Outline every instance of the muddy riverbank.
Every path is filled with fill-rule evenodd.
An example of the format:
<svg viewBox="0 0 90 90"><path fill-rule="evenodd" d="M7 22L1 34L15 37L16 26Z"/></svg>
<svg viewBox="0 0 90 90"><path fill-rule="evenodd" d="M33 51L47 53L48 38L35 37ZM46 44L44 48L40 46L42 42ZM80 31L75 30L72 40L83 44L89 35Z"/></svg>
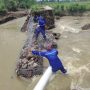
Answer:
<svg viewBox="0 0 90 90"><path fill-rule="evenodd" d="M21 11L12 12L14 11L10 12L8 12L4 15L0 15L0 24L3 24L14 19L20 18L25 16L29 13L25 10L21 10Z"/></svg>

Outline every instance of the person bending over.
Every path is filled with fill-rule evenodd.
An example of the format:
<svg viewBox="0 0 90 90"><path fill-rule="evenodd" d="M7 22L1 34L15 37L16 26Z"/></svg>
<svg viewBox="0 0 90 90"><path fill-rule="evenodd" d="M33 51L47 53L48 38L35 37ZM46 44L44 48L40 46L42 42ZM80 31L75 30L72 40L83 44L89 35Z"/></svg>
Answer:
<svg viewBox="0 0 90 90"><path fill-rule="evenodd" d="M51 67L52 67L52 70L54 73L59 70L63 73L66 74L67 72L67 71L64 67L59 57L58 58L58 53L57 49L52 48L52 46L51 45L47 45L46 47L46 51L42 51L32 50L32 54L41 56L47 58Z"/></svg>

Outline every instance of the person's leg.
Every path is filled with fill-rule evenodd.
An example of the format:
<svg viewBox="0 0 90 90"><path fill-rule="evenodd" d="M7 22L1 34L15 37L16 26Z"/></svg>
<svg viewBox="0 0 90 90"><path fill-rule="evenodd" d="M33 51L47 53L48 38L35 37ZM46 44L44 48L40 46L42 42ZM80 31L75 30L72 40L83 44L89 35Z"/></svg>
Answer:
<svg viewBox="0 0 90 90"><path fill-rule="evenodd" d="M35 34L35 38L37 41L38 36L40 32L40 30L36 29Z"/></svg>
<svg viewBox="0 0 90 90"><path fill-rule="evenodd" d="M67 71L63 66L61 67L60 68L61 72L65 74Z"/></svg>
<svg viewBox="0 0 90 90"><path fill-rule="evenodd" d="M42 34L44 39L46 40L45 29L43 28L45 27L41 28L41 32Z"/></svg>

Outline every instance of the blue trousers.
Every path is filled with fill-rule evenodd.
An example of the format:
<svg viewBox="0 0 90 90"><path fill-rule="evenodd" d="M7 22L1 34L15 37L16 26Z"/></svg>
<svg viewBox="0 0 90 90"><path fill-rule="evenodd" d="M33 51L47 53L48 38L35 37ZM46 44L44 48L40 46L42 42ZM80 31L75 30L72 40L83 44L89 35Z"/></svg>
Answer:
<svg viewBox="0 0 90 90"><path fill-rule="evenodd" d="M60 67L61 68L55 69L57 70L53 69L52 70L54 73L59 70L63 73L66 73L67 71L63 66L62 64Z"/></svg>
<svg viewBox="0 0 90 90"><path fill-rule="evenodd" d="M44 39L46 40L45 29L44 25L43 27L38 27L35 32L35 36L37 40L39 34L41 33Z"/></svg>

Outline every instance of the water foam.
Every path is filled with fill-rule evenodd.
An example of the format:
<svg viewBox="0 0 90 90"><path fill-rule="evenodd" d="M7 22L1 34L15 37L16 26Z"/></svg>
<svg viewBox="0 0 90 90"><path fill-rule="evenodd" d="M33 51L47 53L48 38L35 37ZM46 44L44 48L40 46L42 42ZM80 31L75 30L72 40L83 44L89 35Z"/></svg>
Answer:
<svg viewBox="0 0 90 90"><path fill-rule="evenodd" d="M82 52L81 51L81 50L75 47L73 47L72 50L78 53Z"/></svg>
<svg viewBox="0 0 90 90"><path fill-rule="evenodd" d="M70 86L71 90L90 90L90 88L83 88L80 86L83 82L84 76L85 76L85 72L82 72L83 70L90 73L90 71L88 67L86 66L90 65L90 63L77 68L73 66L71 62L70 62L66 65L68 66L66 66L70 76L74 77L75 76L74 80L72 77L71 88Z"/></svg>

